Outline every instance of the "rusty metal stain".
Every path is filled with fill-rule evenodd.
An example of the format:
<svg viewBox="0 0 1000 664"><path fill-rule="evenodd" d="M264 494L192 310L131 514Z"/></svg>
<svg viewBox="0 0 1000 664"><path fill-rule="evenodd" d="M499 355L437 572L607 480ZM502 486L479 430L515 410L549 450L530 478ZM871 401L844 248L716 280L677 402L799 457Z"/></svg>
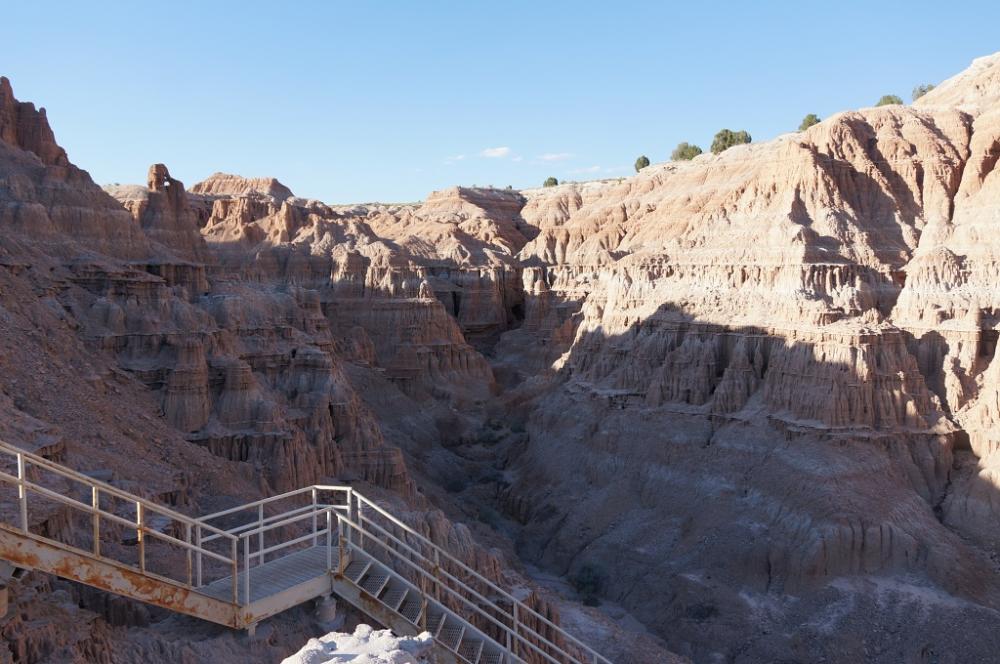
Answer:
<svg viewBox="0 0 1000 664"><path fill-rule="evenodd" d="M146 575L111 560L93 558L88 553L45 541L19 531L12 531L0 524L0 556L17 565L52 574L125 596L224 625L239 628L246 625L237 607L230 603L207 596L163 578Z"/></svg>

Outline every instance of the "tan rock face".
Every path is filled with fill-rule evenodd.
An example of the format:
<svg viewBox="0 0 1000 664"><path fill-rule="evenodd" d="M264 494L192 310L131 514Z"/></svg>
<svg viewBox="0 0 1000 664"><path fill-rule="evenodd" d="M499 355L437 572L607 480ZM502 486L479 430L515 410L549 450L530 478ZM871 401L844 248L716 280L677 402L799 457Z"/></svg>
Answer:
<svg viewBox="0 0 1000 664"><path fill-rule="evenodd" d="M92 457L126 475L114 458L124 450L161 470L157 493L192 506L226 503L327 478L364 482L426 533L488 576L515 586L545 613L582 618L508 569L514 553L556 576L598 571L608 614L628 611L674 650L700 661L925 661L935 652L988 662L995 654L1000 584L993 562L1000 491L1000 366L996 359L1000 126L1000 57L991 55L915 104L840 113L805 131L685 162L650 166L634 177L520 192L456 187L432 193L423 204L336 206L297 198L277 180L217 174L186 192L161 164L151 168L147 185L100 190L58 150L44 116L0 86L0 213L4 307L0 339L29 351L30 362L3 355L5 435L70 460ZM658 644L651 651L608 638L615 661L668 661ZM20 649L32 652L64 635L46 634ZM155 639L133 624L124 643ZM70 386L51 404L40 396L61 383ZM119 400L149 419L123 418ZM55 512L46 527L66 527Z"/></svg>
<svg viewBox="0 0 1000 664"><path fill-rule="evenodd" d="M47 166L69 167L69 161L65 151L56 144L54 134L49 126L44 107L36 110L34 104L27 102L19 102L14 98L12 86L6 77L0 77L0 139L8 145L35 154Z"/></svg>
<svg viewBox="0 0 1000 664"><path fill-rule="evenodd" d="M991 550L996 546L996 423L996 260L995 105L999 56L991 56L913 107L888 107L838 114L807 131L683 163L649 167L626 181L534 191L522 214L541 228L523 250L526 324L500 343L501 358L560 369L545 391L531 384L535 411L528 425L530 440L508 499L525 526L523 554L569 572L588 562L606 565L615 598L661 629L675 648L701 659L733 656L728 646L701 646L706 629L720 645L739 638L728 620L736 614L749 625L818 620L815 597L850 597L857 608L836 629L867 631L854 621L871 599L837 579L874 575L898 577L967 601L968 616L997 607L1000 587L983 550L956 536L956 530ZM752 659L807 655L795 643L766 638L741 654ZM799 598L799 605L772 603L770 619L754 609L784 594ZM892 646L897 661L917 656L902 643ZM701 617L689 637L683 634L693 612Z"/></svg>
<svg viewBox="0 0 1000 664"><path fill-rule="evenodd" d="M280 200L290 199L293 195L290 189L274 178L245 178L235 175L218 172L191 187L191 193L201 195L234 197L245 196L255 194L271 197Z"/></svg>
<svg viewBox="0 0 1000 664"><path fill-rule="evenodd" d="M481 348L494 344L500 333L516 326L523 315L520 269L514 256L527 241L523 233L531 229L518 215L524 200L516 191L455 189L434 193L424 205L353 207L332 208L317 202L255 194L232 196L217 195L200 203L204 220L203 235L228 262L259 280L295 280L318 287L323 298L336 298L336 311L349 311L353 307L368 309L372 298L410 299L418 309L429 304L418 300L433 297L440 301L442 322L455 318L466 338ZM374 338L382 336L389 325L369 318L368 333ZM215 185L195 185L198 191L215 190ZM439 349L427 344L423 352L438 354ZM434 361L450 365L448 356ZM359 324L353 316L345 324Z"/></svg>
<svg viewBox="0 0 1000 664"><path fill-rule="evenodd" d="M66 257L77 257L87 249L125 259L140 259L149 255L150 248L147 240L118 204L94 184L87 173L70 164L65 151L57 145L43 109L36 110L33 104L15 100L9 79L0 77L0 225L24 234L36 245L45 245L46 251Z"/></svg>
<svg viewBox="0 0 1000 664"><path fill-rule="evenodd" d="M149 169L146 189L134 188L111 188L112 195L120 196L119 200L130 212L148 236L163 248L162 255L170 262L188 261L203 264L207 259L205 244L198 230L197 217L189 204L183 183L171 177L166 166L162 164L154 164Z"/></svg>
<svg viewBox="0 0 1000 664"><path fill-rule="evenodd" d="M276 181L217 175L188 193L162 163L151 166L145 186L113 186L103 193L57 149L43 115L14 100L7 84L0 99L4 141L0 145L0 210L4 312L1 323L3 438L196 514L316 482L348 482L385 497L423 531L497 582L521 584L521 576L508 577L503 558L478 546L469 529L428 508L397 442L406 441L409 423L392 423L387 436L369 404L404 400L420 410L417 424L488 399L493 382L490 366L466 341L456 317L494 337L507 326L519 282L513 255L525 242L517 228L517 193L453 193L448 220L417 219L402 207L338 209L296 198ZM190 625L182 625L167 639L142 608L127 602L102 602L76 589L65 598L71 608L64 624L35 631L31 617L50 610L34 576L12 588L18 619L4 622L3 636L19 658L33 660L58 650L60 661L130 660L163 661L197 660L274 661L291 652L311 628L302 611L283 617L282 637L254 649L225 635L211 635L199 645L172 646L189 640ZM52 533L72 533L75 527L62 509L32 514L39 528ZM405 218L394 240L378 236L368 224L390 226Z"/></svg>

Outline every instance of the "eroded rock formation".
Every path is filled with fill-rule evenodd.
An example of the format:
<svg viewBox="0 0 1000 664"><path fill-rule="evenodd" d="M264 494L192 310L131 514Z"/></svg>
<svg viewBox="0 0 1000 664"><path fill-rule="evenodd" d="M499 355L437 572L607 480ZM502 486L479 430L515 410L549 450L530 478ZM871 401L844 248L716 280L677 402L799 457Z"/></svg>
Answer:
<svg viewBox="0 0 1000 664"><path fill-rule="evenodd" d="M662 662L671 657L661 645L699 661L932 661L942 652L987 662L995 652L1000 579L995 570L1000 494L1000 364L996 360L1000 129L1000 59L984 58L910 107L892 106L841 113L799 133L682 162L647 167L634 177L524 191L454 187L415 204L337 206L297 197L276 179L216 174L187 190L159 163L145 185L98 188L59 149L42 112L15 100L5 79L0 84L0 267L4 437L62 459L90 464L128 484L130 472L114 459L123 452L159 471L151 494L194 510L330 478L363 483L433 539L541 608L585 633L590 620L604 621L602 647L619 661ZM95 648L181 656L158 640L158 616L81 598L101 619L92 630L30 632L37 578L17 595L25 607L4 635L18 653L61 647L78 659ZM557 577L599 579L603 608L590 610L562 602L519 573L517 555L536 566L538 581L573 596ZM622 637L630 613L651 633ZM53 512L45 527L65 527Z"/></svg>
<svg viewBox="0 0 1000 664"><path fill-rule="evenodd" d="M990 656L935 625L948 612L978 625L992 621L1000 596L991 556L996 544L995 423L996 319L994 250L996 133L994 119L1000 56L991 56L914 107L886 107L839 114L804 132L682 163L652 167L621 183L561 186L532 193L529 218L539 219L540 233L519 255L532 269L527 324L500 345L516 357L539 357L531 345L540 336L551 346L542 362L554 361L547 389L531 385L535 410L528 423L529 443L517 461L518 479L502 498L524 524L521 553L571 574L585 565L602 564L610 576L611 595L695 660L780 658L909 661L955 647L972 659ZM881 608L885 597L902 606L923 595L934 607L906 638L886 637L901 614ZM861 631L870 645L855 647L835 635ZM775 635L793 623L804 641ZM855 608L835 616L829 607L846 601Z"/></svg>
<svg viewBox="0 0 1000 664"><path fill-rule="evenodd" d="M515 254L525 243L519 193L456 189L444 193L423 212L419 206L332 207L298 198L276 180L217 175L187 191L162 163L150 167L146 184L100 188L59 149L43 112L15 99L6 78L0 86L0 263L3 439L185 511L201 513L315 482L352 482L393 506L430 537L498 583L524 585L510 552L482 547L466 526L453 522L433 506L403 454L414 426L424 442L435 417L478 407L494 393L491 367L464 335L488 345L517 322L520 276ZM3 619L0 661L202 661L207 657L238 661L274 661L294 650L314 624L306 607L275 619L275 633L257 646L217 628L168 619L164 613L30 573L11 587L14 610ZM31 513L32 528L68 538L81 530L71 513L55 504ZM378 408L407 403L416 423L379 421ZM539 595L532 602L556 620L560 612ZM201 630L200 638L177 641L177 634ZM46 614L57 617L42 626L37 617Z"/></svg>

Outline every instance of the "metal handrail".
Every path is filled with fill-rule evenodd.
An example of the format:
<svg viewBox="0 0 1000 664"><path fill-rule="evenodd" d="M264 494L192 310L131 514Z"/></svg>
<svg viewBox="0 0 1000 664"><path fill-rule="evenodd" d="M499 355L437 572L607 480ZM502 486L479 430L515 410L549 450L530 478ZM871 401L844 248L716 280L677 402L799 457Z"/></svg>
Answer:
<svg viewBox="0 0 1000 664"><path fill-rule="evenodd" d="M431 579L434 585L498 626L508 638L508 651L512 640L525 645L552 662L558 662L546 652L545 647L575 663L583 661L541 634L524 620L550 628L569 645L590 657L595 664L612 664L607 659L540 613L349 486L335 485L312 485L195 518L158 504L1 441L0 452L14 457L17 464L17 476L0 470L0 482L17 486L22 531L28 534L28 495L33 493L91 515L93 523L93 550L88 554L105 559L101 554L100 521L104 519L136 531L140 572L146 573L145 540L150 536L182 548L187 556L187 581L170 580L196 590L202 586L202 557L226 564L231 570L233 605L250 603L250 572L252 558L263 564L265 556L312 539L315 546L325 536L328 549L328 569L332 571L333 518L337 520L337 531L344 527L359 534L359 538L350 538L349 546L365 552L368 541L376 542L394 558L417 570L421 577ZM29 480L26 473L33 465L91 489L91 504L64 495ZM264 533L312 519L312 526L306 534L288 538L270 547L264 547ZM185 533L184 540L148 527L149 514L159 515L181 524ZM134 521L101 508L102 494L134 504L136 512ZM264 517L265 506L282 500L310 494L311 503ZM255 519L228 529L212 525L209 521L252 509L257 511ZM468 580L478 582L510 604L510 611L469 585ZM369 509L405 533L399 537L363 513ZM220 539L230 542L228 556L205 548L205 544ZM342 494L334 504L318 502L318 491ZM464 581L440 566L445 562L472 578ZM243 567L244 598L241 603L237 584ZM499 619L468 598L472 596L497 615ZM244 548L242 566L238 549L240 541ZM318 527L321 516L326 518L325 528ZM257 538L256 551L251 551L253 538ZM407 542L412 537L421 551ZM132 565L113 559L116 564ZM509 627L501 619L510 620ZM407 556L416 556L416 563Z"/></svg>
<svg viewBox="0 0 1000 664"><path fill-rule="evenodd" d="M193 525L198 524L200 520L183 514L165 506L153 502L139 496L117 488L109 484L73 470L32 453L4 442L0 440L0 450L16 457L19 455L33 464L42 467L56 474L91 487L98 487L102 494L107 494L126 501L143 504L144 508L149 509L183 523ZM203 529L225 535L225 531L205 523L201 523Z"/></svg>
<svg viewBox="0 0 1000 664"><path fill-rule="evenodd" d="M395 558L415 569L420 575L430 580L435 587L442 589L484 617L512 638L525 645L555 664L562 664L529 638L536 639L560 655L580 664L584 664L579 658L553 642L529 625L525 624L518 619L515 613L509 613L445 570L371 520L362 517L363 521L376 528L399 545L419 558L434 570L434 574L428 572L425 566L419 565L403 556L390 545L379 540L378 535L370 532L361 525L338 515L338 519L363 535L367 535ZM503 616L511 620L512 626L508 626L460 593L459 590L470 593ZM585 646L586 653L591 656L594 662L611 662ZM438 574L448 578L458 586L458 591L442 581ZM565 634L561 628L556 628L561 634ZM352 545L364 550L364 546ZM531 633L525 636L524 631Z"/></svg>
<svg viewBox="0 0 1000 664"><path fill-rule="evenodd" d="M341 532L341 546L358 550L373 561L379 561L374 555L362 547L342 538L343 529L346 523L349 533L355 530L362 534L367 532L363 527L345 518L338 521L338 528ZM464 629L473 631L481 638L489 641L502 649L510 650L509 645L505 648L493 638L475 626L466 619L459 616L438 600L435 602L438 608L449 615L457 617L464 623ZM453 594L477 613L490 620L493 624L510 633L510 629L487 613L483 609L462 596L455 594L454 590L444 585L444 591ZM398 559L412 567L422 579L437 580L426 569L415 563L404 558ZM425 611L428 604L427 595L425 591L397 573L397 577L408 586L422 595ZM457 650L449 644L440 641L437 635L433 633L432 637L444 647L458 654ZM383 603L388 608L408 621L410 620L396 608ZM540 653L554 664L565 664L556 660L550 654ZM388 545L379 541L381 546L392 552ZM461 661L469 662L467 658L459 654ZM523 662L522 658L515 656L517 662ZM504 659L509 664L512 660ZM359 585L354 580L350 582Z"/></svg>
<svg viewBox="0 0 1000 664"><path fill-rule="evenodd" d="M239 537L246 533L248 529L258 525L258 528L252 532L256 533L260 532L260 527L267 525L273 521L301 513L310 513L316 511L318 507L332 507L336 509L348 509L346 505L341 506L324 504L320 504L314 505L310 504L305 506L245 523L226 530L227 533ZM219 537L217 534L203 539L203 542L210 541Z"/></svg>
<svg viewBox="0 0 1000 664"><path fill-rule="evenodd" d="M345 523L362 534L366 534L397 559L412 567L420 576L429 580L434 588L444 591L472 609L502 631L509 637L528 644L533 649L538 650L537 644L533 644L520 635L514 627L507 625L461 594L457 590L442 582L436 574L442 574L457 582L462 590L469 592L505 617L515 623L515 618L486 598L437 566L432 567L435 574L429 572L422 566L402 556L388 544L373 536L362 526L345 519ZM387 536L428 563L432 562L384 529L372 522L367 522L379 529ZM560 648L533 630L524 626L530 631L546 643L567 657L574 658L570 654L562 652ZM562 664L545 652L539 653L556 664ZM439 592L434 594L440 599Z"/></svg>
<svg viewBox="0 0 1000 664"><path fill-rule="evenodd" d="M35 494L90 515L92 526L92 539L90 552L48 537L41 538L80 551L96 558L136 569L141 573L170 581L192 589L197 587L193 559L197 557L197 586L201 583L201 561L203 556L229 564L236 572L235 551L237 538L213 527L197 523L195 519L50 461L45 458L0 441L0 452L14 457L17 467L17 477L0 470L0 481L17 487L20 518L20 529L23 533L40 537L30 532L29 511L29 495ZM146 541L149 536L182 548L186 551L187 572L185 581L148 573L146 567ZM138 565L102 555L100 526L102 518L135 531L138 556ZM50 489L28 479L30 467L37 467L71 482L83 485L90 490L91 500L89 504ZM232 555L228 558L203 547L200 538L202 528L221 533L230 540ZM183 525L186 539L179 539L148 526L148 514L159 515ZM135 505L135 521L101 508L101 496L109 496ZM233 594L236 598L236 585L234 580ZM195 542L190 541L194 532Z"/></svg>
<svg viewBox="0 0 1000 664"><path fill-rule="evenodd" d="M463 562L459 560L424 536L357 492L353 492L359 503L363 503L377 512L432 549L437 556L442 556L486 585L532 617L551 627L578 647L583 649L597 661L606 664L612 664L612 662L595 651L589 646L567 632L562 628L493 582L483 576Z"/></svg>
<svg viewBox="0 0 1000 664"><path fill-rule="evenodd" d="M237 506L199 517L197 520L204 523L219 517L225 516L263 505L292 497L312 491L341 491L346 492L349 496L354 491L352 487L348 486L334 485L311 485L284 493Z"/></svg>

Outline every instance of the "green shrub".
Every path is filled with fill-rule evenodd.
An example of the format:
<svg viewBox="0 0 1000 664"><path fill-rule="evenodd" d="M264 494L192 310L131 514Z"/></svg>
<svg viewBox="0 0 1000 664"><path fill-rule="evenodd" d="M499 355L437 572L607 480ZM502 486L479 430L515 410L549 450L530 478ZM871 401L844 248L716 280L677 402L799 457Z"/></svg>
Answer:
<svg viewBox="0 0 1000 664"><path fill-rule="evenodd" d="M636 172L640 171L644 168L650 165L650 161L645 155L641 155L641 156L637 158L634 165Z"/></svg>
<svg viewBox="0 0 1000 664"><path fill-rule="evenodd" d="M912 100L915 101L929 92L935 88L935 84L922 84L924 85L919 85L913 88L912 95Z"/></svg>
<svg viewBox="0 0 1000 664"><path fill-rule="evenodd" d="M559 184L558 180L554 177L548 177L544 182L543 187L551 187L556 186Z"/></svg>
<svg viewBox="0 0 1000 664"><path fill-rule="evenodd" d="M592 606L599 606L599 597L606 585L607 575L604 569L598 565L591 563L587 563L580 567L576 573L570 578L570 582L581 596L585 605Z"/></svg>
<svg viewBox="0 0 1000 664"><path fill-rule="evenodd" d="M820 118L816 114L810 113L805 116L802 121L799 127L799 131L804 131L810 127L820 123Z"/></svg>
<svg viewBox="0 0 1000 664"><path fill-rule="evenodd" d="M729 148L738 145L751 143L752 139L750 135L747 131L743 130L736 132L726 129L721 129L715 136L711 148L712 154L719 154Z"/></svg>
<svg viewBox="0 0 1000 664"><path fill-rule="evenodd" d="M902 99L896 95L883 95L877 102L876 106L897 105L902 105L903 103Z"/></svg>
<svg viewBox="0 0 1000 664"><path fill-rule="evenodd" d="M672 161L690 160L699 155L703 152L699 146L687 143L688 142L680 142L671 154Z"/></svg>

